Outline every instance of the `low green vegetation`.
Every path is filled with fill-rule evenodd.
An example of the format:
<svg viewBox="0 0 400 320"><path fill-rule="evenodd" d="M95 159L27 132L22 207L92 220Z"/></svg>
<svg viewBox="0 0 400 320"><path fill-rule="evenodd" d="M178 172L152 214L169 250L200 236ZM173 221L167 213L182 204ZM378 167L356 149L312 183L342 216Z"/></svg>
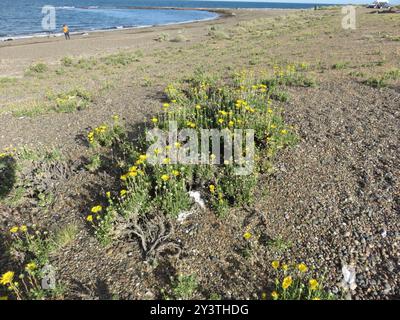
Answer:
<svg viewBox="0 0 400 320"><path fill-rule="evenodd" d="M32 75L46 73L44 72L48 71L48 66L44 63L36 63L31 65L26 72L27 75Z"/></svg>
<svg viewBox="0 0 400 320"><path fill-rule="evenodd" d="M211 26L207 35L216 40L227 40L231 39L230 35L224 30L221 28L217 26Z"/></svg>
<svg viewBox="0 0 400 320"><path fill-rule="evenodd" d="M193 299L195 293L198 288L198 283L195 275L184 275L180 274L175 279L171 279L171 288L168 290L162 289L161 293L164 299L169 300L173 299L174 300L186 300Z"/></svg>
<svg viewBox="0 0 400 320"><path fill-rule="evenodd" d="M326 290L323 285L323 278L315 277L312 270L310 270L306 264L302 263L295 265L283 263L279 261L273 261L272 266L276 273L275 284L275 289L271 294L271 298L274 300L333 300L338 298Z"/></svg>
<svg viewBox="0 0 400 320"><path fill-rule="evenodd" d="M332 69L337 70L339 70L347 68L349 64L348 62L339 62L337 63L336 63L332 65Z"/></svg>
<svg viewBox="0 0 400 320"><path fill-rule="evenodd" d="M393 69L386 72L381 76L377 77L371 77L364 81L364 84L376 88L383 88L388 86L389 85L388 81L396 81L400 79L400 69Z"/></svg>
<svg viewBox="0 0 400 320"><path fill-rule="evenodd" d="M214 78L199 72L193 77L180 83L170 85L165 89L169 102L164 103L164 112L150 120L157 129L168 129L170 121L176 121L179 130L187 128L196 131L202 129L232 130L242 128L255 130L256 147L255 158L264 160L255 164L248 175L235 175L236 165L232 159L224 159L222 165L198 165L172 164L170 152L177 152L184 145L184 141L172 143L163 150L155 149L152 155L146 154L149 144L140 139L135 146L127 141L124 128L116 116L111 126L104 124L92 130L87 136L95 155L87 166L91 170L99 169L98 152L102 149L106 158L109 151L113 154L113 162L127 164L121 167L121 189L114 198L109 193L106 198L107 206L100 205L93 207L87 218L102 244L111 244L125 220L136 221L142 216L155 211L161 212L165 215L175 217L182 211L189 210L192 204L188 191L199 187L215 213L221 217L226 215L230 207L247 205L252 202L259 175L258 171L265 170L276 153L281 149L296 142L296 134L284 123L278 107L273 107L274 103L272 96L275 92L279 92L278 97L282 97L282 91L277 91L281 83L286 84L294 78L299 83L299 78L293 74L277 74L272 78L256 80L245 72L235 74L232 79L233 85L220 83ZM159 154L164 154L160 164L151 164L150 157L158 158ZM208 154L213 164L215 155Z"/></svg>
<svg viewBox="0 0 400 320"><path fill-rule="evenodd" d="M173 42L179 43L180 42L185 42L189 40L185 37L186 36L180 33L179 33L168 41Z"/></svg>
<svg viewBox="0 0 400 320"><path fill-rule="evenodd" d="M54 248L55 243L53 239L54 235L46 231L41 230L35 225L29 227L25 225L15 226L10 229L9 248L11 256L18 264L13 271L8 271L0 277L0 292L4 288L15 298L21 300L30 300L57 299L62 298L64 287L56 282L54 269L50 263L50 256ZM43 285L44 278L47 285Z"/></svg>

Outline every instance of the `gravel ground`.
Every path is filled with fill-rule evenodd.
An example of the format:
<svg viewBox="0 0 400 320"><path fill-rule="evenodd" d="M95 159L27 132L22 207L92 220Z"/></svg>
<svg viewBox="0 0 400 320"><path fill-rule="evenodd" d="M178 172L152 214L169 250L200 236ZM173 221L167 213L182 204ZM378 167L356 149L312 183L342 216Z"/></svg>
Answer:
<svg viewBox="0 0 400 320"><path fill-rule="evenodd" d="M271 261L278 259L288 262L305 262L319 274L325 273L327 287L334 292L341 292L342 267L355 267L357 287L346 295L349 299L381 299L400 298L399 256L400 226L399 162L400 88L398 81L383 89L375 89L360 83L367 77L397 68L400 54L398 43L383 35L395 31L399 18L380 20L383 15L371 15L363 10L362 27L353 32L337 31L340 20L339 13L316 11L316 20L304 20L284 34L270 38L262 26L251 23L248 33L234 33L234 40L215 40L208 36L208 24L204 23L186 26L185 33L191 40L180 44L153 41L161 29L140 33L114 33L100 39L109 52L114 44L108 40L124 41L127 36L132 49L141 48L147 54L140 63L114 70L115 81L105 95L97 97L88 109L70 114L46 114L35 117L15 117L10 112L0 115L0 145L57 146L79 165L87 163L87 145L82 142L89 128L109 120L111 115L118 114L130 125L137 125L159 111L165 84L192 73L196 66L204 65L209 72L230 72L239 66L255 70L265 68L270 70L275 62L308 61L318 84L315 88L288 88L290 99L284 106L286 122L294 126L301 137L296 147L285 149L277 156L273 173L262 178L254 207L231 210L227 219L219 219L211 212L198 210L182 223L174 221L175 232L172 240L181 247L180 257L169 256L155 264L145 261L137 242L119 243L110 248L101 247L86 223L85 216L100 195L113 188L115 179L105 172L93 173L80 169L73 172L68 180L61 183L58 189L56 202L49 211L27 205L14 208L0 203L0 239L13 224L36 223L49 229L71 223L78 224L79 233L75 241L52 257L58 279L68 287L66 297L77 299L147 299L162 298L161 289L170 288L171 278L179 274L195 274L200 285L194 298L206 299L215 293L226 299L259 298L262 292L270 292L275 277L271 270ZM9 47L1 52L20 52L15 64L4 60L5 70L17 75L23 71L11 68L21 63L24 67L33 61L25 57L25 46ZM264 12L246 12L232 18L218 20L228 32L236 28L241 21L263 16ZM62 57L58 54L48 58L46 42L38 41L36 53L42 58L54 64ZM245 254L243 234L248 229L255 235L250 254ZM80 44L85 39L77 39L71 54L95 53ZM0 241L0 269L12 266ZM40 78L43 87L51 86L58 76ZM349 62L343 70L333 70L332 64L345 61ZM83 71L95 79L102 70ZM353 77L349 75L353 70L366 75ZM86 40L93 46L98 35ZM55 41L50 46L57 47L65 42ZM151 54L153 46L164 51ZM21 98L16 91L10 99ZM153 80L143 85L142 79Z"/></svg>
<svg viewBox="0 0 400 320"><path fill-rule="evenodd" d="M400 223L399 217L400 211L399 185L400 163L399 157L400 93L398 89L377 90L351 82L333 83L322 83L320 88L292 92L293 98L286 110L287 121L297 126L302 139L298 146L283 153L276 162L280 164L269 185L270 193L264 206L268 230L273 234L283 234L292 239L294 245L284 256L288 259L294 256L322 268L327 268L329 281L334 285L342 280L341 269L343 265L354 265L357 274L356 281L357 287L353 294L355 298L377 298L400 297L399 259Z"/></svg>

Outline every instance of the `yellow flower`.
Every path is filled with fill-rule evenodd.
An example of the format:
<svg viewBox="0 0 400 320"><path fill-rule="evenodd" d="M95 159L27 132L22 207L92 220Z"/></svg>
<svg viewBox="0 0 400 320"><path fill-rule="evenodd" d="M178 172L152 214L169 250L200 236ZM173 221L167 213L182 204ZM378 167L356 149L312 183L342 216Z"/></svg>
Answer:
<svg viewBox="0 0 400 320"><path fill-rule="evenodd" d="M136 177L138 175L138 171L129 171L128 176L132 177Z"/></svg>
<svg viewBox="0 0 400 320"><path fill-rule="evenodd" d="M177 142L174 144L176 148L179 148L181 145L181 143Z"/></svg>
<svg viewBox="0 0 400 320"><path fill-rule="evenodd" d="M315 297L311 300L322 300L318 297Z"/></svg>
<svg viewBox="0 0 400 320"><path fill-rule="evenodd" d="M123 181L126 181L128 176L127 174L123 174L125 175L121 175L120 179Z"/></svg>
<svg viewBox="0 0 400 320"><path fill-rule="evenodd" d="M168 103L164 103L163 106L165 109L169 107L171 105Z"/></svg>
<svg viewBox="0 0 400 320"><path fill-rule="evenodd" d="M177 170L173 170L172 173L174 176L179 176L180 172Z"/></svg>
<svg viewBox="0 0 400 320"><path fill-rule="evenodd" d="M283 129L282 131L281 129L281 134L285 135L286 134L289 132L285 129Z"/></svg>
<svg viewBox="0 0 400 320"><path fill-rule="evenodd" d="M30 272L34 271L37 267L36 263L35 262L31 262L27 264L25 268L26 271Z"/></svg>
<svg viewBox="0 0 400 320"><path fill-rule="evenodd" d="M93 216L92 215L88 215L86 219L88 222L92 222L93 220Z"/></svg>
<svg viewBox="0 0 400 320"><path fill-rule="evenodd" d="M293 281L292 282L292 277L290 276L288 276L284 278L282 284L282 288L285 290L290 287Z"/></svg>
<svg viewBox="0 0 400 320"><path fill-rule="evenodd" d="M317 280L315 279L310 279L309 282L309 286L311 290L317 290L319 286L319 284Z"/></svg>
<svg viewBox="0 0 400 320"><path fill-rule="evenodd" d="M303 273L307 272L308 268L304 263L301 263L297 266L299 271Z"/></svg>
<svg viewBox="0 0 400 320"><path fill-rule="evenodd" d="M218 123L222 124L224 121L224 119L220 118L218 119Z"/></svg>
<svg viewBox="0 0 400 320"><path fill-rule="evenodd" d="M234 121L229 121L228 125L231 127L234 126Z"/></svg>
<svg viewBox="0 0 400 320"><path fill-rule="evenodd" d="M245 232L243 236L245 238L243 239L249 240L252 236L253 235L249 232Z"/></svg>
<svg viewBox="0 0 400 320"><path fill-rule="evenodd" d="M271 124L271 128L274 129L278 127L274 124Z"/></svg>
<svg viewBox="0 0 400 320"><path fill-rule="evenodd" d="M10 231L12 233L17 233L19 229L17 226L15 226L11 228Z"/></svg>
<svg viewBox="0 0 400 320"><path fill-rule="evenodd" d="M262 300L266 300L267 298L267 294L264 292L262 292L261 297Z"/></svg>
<svg viewBox="0 0 400 320"><path fill-rule="evenodd" d="M3 300L8 300L8 297L6 296L0 296L0 301Z"/></svg>
<svg viewBox="0 0 400 320"><path fill-rule="evenodd" d="M163 159L163 161L164 164L168 164L172 161L171 160L170 158L167 158Z"/></svg>
<svg viewBox="0 0 400 320"><path fill-rule="evenodd" d="M279 261L275 260L272 262L272 266L274 269L278 269L280 264Z"/></svg>
<svg viewBox="0 0 400 320"><path fill-rule="evenodd" d="M170 177L169 176L164 174L164 175L161 176L161 179L166 182L167 181L168 181Z"/></svg>
<svg viewBox="0 0 400 320"><path fill-rule="evenodd" d="M126 195L127 191L128 190L122 189L120 192L120 196L122 197Z"/></svg>
<svg viewBox="0 0 400 320"><path fill-rule="evenodd" d="M137 171L137 166L133 166L129 168L129 171L132 172Z"/></svg>
<svg viewBox="0 0 400 320"><path fill-rule="evenodd" d="M188 122L186 123L188 127L195 128L196 126L196 124L190 121L186 121Z"/></svg>
<svg viewBox="0 0 400 320"><path fill-rule="evenodd" d="M215 186L214 185L210 185L209 188L210 192L213 193L215 192Z"/></svg>
<svg viewBox="0 0 400 320"><path fill-rule="evenodd" d="M97 213L101 211L102 211L102 206L100 205L96 206L94 206L91 210L92 213Z"/></svg>
<svg viewBox="0 0 400 320"><path fill-rule="evenodd" d="M14 272L10 271L9 271L5 273L0 277L0 284L4 285L11 284L13 280L14 276Z"/></svg>
<svg viewBox="0 0 400 320"><path fill-rule="evenodd" d="M284 271L288 270L288 265L286 264L282 264L282 270L284 270Z"/></svg>
<svg viewBox="0 0 400 320"><path fill-rule="evenodd" d="M20 228L20 231L23 232L27 232L28 229L26 225L22 225Z"/></svg>
<svg viewBox="0 0 400 320"><path fill-rule="evenodd" d="M155 117L153 117L151 121L154 123L157 123L158 121L159 120Z"/></svg>
<svg viewBox="0 0 400 320"><path fill-rule="evenodd" d="M271 294L271 296L273 300L277 300L279 296L279 294L275 291L274 290Z"/></svg>
<svg viewBox="0 0 400 320"><path fill-rule="evenodd" d="M147 155L145 154L141 155L139 157L140 162L141 161L145 161L147 159Z"/></svg>
<svg viewBox="0 0 400 320"><path fill-rule="evenodd" d="M197 110L201 109L201 107L198 103L195 107Z"/></svg>
<svg viewBox="0 0 400 320"><path fill-rule="evenodd" d="M111 192L107 191L109 192L106 192L106 196L109 200L111 197Z"/></svg>

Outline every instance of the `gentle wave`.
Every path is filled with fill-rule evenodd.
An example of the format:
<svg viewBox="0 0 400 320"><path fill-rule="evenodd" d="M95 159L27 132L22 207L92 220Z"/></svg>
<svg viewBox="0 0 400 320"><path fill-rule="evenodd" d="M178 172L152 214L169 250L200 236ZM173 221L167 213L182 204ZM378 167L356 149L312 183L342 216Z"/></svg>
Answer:
<svg viewBox="0 0 400 320"><path fill-rule="evenodd" d="M94 32L106 32L118 30L126 30L147 28L159 26L179 25L197 22L214 20L220 16L218 15L217 17L200 19L183 21L179 22L175 22L159 24L155 23L156 24L142 25L126 26L106 27L108 28L95 29L83 30L75 32L70 32L70 36L77 35L87 35ZM22 35L12 36L6 36L0 37L0 42L3 42L17 40L37 38L43 38L60 37L65 35L59 32L57 33L45 33L41 32L43 33L38 33Z"/></svg>
<svg viewBox="0 0 400 320"><path fill-rule="evenodd" d="M71 6L61 6L57 7L53 7L57 10L58 9L66 9L64 10L69 9L74 9L77 7Z"/></svg>

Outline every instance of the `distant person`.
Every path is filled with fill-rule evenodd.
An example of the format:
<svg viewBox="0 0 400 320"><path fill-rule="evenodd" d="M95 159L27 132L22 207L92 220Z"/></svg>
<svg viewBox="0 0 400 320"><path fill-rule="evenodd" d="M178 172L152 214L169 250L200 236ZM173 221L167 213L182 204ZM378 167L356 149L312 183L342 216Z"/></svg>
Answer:
<svg viewBox="0 0 400 320"><path fill-rule="evenodd" d="M68 26L65 24L63 26L63 32L65 36L65 39L68 40L70 39L69 30Z"/></svg>

